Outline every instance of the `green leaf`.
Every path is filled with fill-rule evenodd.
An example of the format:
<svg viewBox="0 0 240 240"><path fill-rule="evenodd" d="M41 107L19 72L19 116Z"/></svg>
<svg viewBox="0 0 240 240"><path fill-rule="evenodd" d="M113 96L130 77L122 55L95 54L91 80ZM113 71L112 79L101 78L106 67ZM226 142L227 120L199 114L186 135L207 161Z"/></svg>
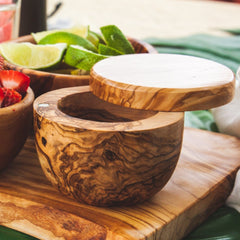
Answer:
<svg viewBox="0 0 240 240"><path fill-rule="evenodd" d="M224 29L223 31L230 33L234 35L240 35L240 29Z"/></svg>
<svg viewBox="0 0 240 240"><path fill-rule="evenodd" d="M188 236L182 240L239 240L240 238L240 215L235 209L228 207L223 207L219 209L211 216L199 227Z"/></svg>
<svg viewBox="0 0 240 240"><path fill-rule="evenodd" d="M227 37L217 36L202 34L193 35L188 37L172 39L165 39L151 38L144 40L156 47L160 53L162 47L173 48L177 49L179 54L181 49L186 55L190 48L193 51L191 55L195 56L195 53L199 55L202 53L206 54L208 59L214 59L212 60L218 59L218 62L222 62L231 61L240 64L240 36L233 36ZM231 69L237 69L234 65Z"/></svg>
<svg viewBox="0 0 240 240"><path fill-rule="evenodd" d="M199 129L211 131L216 132L218 132L218 129L215 122L212 113L207 110L200 110L198 111L193 111L185 112L185 119L184 123L186 127L198 128Z"/></svg>
<svg viewBox="0 0 240 240"><path fill-rule="evenodd" d="M211 60L219 63L224 65L228 67L234 72L236 72L240 64L239 62L228 58L222 57L206 51L199 50L187 48L183 48L165 47L155 47L156 50L160 53L180 54L185 55L189 55L197 57L199 57Z"/></svg>

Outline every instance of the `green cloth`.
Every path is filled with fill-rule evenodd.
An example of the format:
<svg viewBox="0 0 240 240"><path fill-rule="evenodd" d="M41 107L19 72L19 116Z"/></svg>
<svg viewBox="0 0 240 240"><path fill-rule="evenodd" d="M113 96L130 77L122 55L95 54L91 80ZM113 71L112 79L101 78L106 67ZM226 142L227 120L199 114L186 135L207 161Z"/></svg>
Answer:
<svg viewBox="0 0 240 240"><path fill-rule="evenodd" d="M235 209L228 207L223 207L221 208L210 217L198 228L187 236L184 240L239 240L240 238L240 215Z"/></svg>
<svg viewBox="0 0 240 240"><path fill-rule="evenodd" d="M33 237L12 229L2 226L0 226L0 240L38 240L38 239Z"/></svg>

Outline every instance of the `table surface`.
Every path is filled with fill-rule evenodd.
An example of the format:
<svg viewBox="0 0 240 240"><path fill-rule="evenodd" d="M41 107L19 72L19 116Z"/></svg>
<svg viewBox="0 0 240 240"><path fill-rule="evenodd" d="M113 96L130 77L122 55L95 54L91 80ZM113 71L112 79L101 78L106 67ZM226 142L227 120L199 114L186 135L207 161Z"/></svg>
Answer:
<svg viewBox="0 0 240 240"><path fill-rule="evenodd" d="M111 24L115 24L121 28L124 33L135 38L158 37L177 37L197 33L206 33L222 34L218 29L235 28L239 28L239 20L240 4L220 1L201 0L123 0L119 1L103 0L90 0L86 1L62 0L63 4L57 13L53 17L49 19L49 24L56 27L56 23L62 26L70 26L67 24L83 24L90 25L92 30L98 30L100 26ZM56 0L48 0L48 8L49 12L54 9L54 5L60 1Z"/></svg>
<svg viewBox="0 0 240 240"><path fill-rule="evenodd" d="M143 203L132 206L123 206L103 208L83 204L62 195L50 183L46 178L40 166L35 149L33 138L29 138L21 152L8 168L3 171L0 176L0 224L45 240L73 240L77 239L86 240L92 239L119 240L178 240L185 236L224 203L232 188L236 173L240 166L240 140L234 137L197 129L185 128L181 154L176 168L170 180L165 187L151 198Z"/></svg>

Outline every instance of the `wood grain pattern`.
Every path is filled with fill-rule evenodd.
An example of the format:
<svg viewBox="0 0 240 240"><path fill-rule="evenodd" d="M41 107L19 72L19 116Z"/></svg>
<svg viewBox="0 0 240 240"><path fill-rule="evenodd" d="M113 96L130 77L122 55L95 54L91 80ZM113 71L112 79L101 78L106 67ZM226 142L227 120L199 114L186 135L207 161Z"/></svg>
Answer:
<svg viewBox="0 0 240 240"><path fill-rule="evenodd" d="M140 55L126 55L109 58L95 64L91 71L90 87L94 95L106 101L126 107L141 109L161 111L186 111L193 110L208 109L228 103L233 98L235 79L233 72L223 65L204 59L195 57L171 54L142 54Z"/></svg>
<svg viewBox="0 0 240 240"><path fill-rule="evenodd" d="M165 185L171 176L177 163L181 148L183 128L183 113L163 113L125 108L102 101L89 92L89 86L62 89L44 94L34 101L34 124L36 144L40 162L46 176L59 191L81 202L99 206L128 205L142 202L151 197Z"/></svg>
<svg viewBox="0 0 240 240"><path fill-rule="evenodd" d="M120 207L102 208L81 204L60 194L49 182L45 177L38 161L33 138L29 137L22 151L9 167L0 173L0 224L19 230L44 240L54 240L65 239L69 240L80 239L112 239L117 240L135 239L148 240L156 239L165 240L179 240L203 221L222 204L231 191L237 170L240 166L240 139L228 136L195 129L185 129L184 134L182 151L175 172L165 187L152 198L144 203L129 207Z"/></svg>
<svg viewBox="0 0 240 240"><path fill-rule="evenodd" d="M12 69L23 72L28 75L31 79L31 87L34 91L35 95L38 96L48 91L68 87L88 85L90 77L89 75L71 75L55 73L48 72L29 69L16 66L4 60L4 69ZM143 41L138 40L133 38L129 38L129 40L132 44L137 54L138 53L157 53L157 51L149 44ZM14 42L27 42L36 43L31 35L26 35L28 36L22 36L12 41Z"/></svg>
<svg viewBox="0 0 240 240"><path fill-rule="evenodd" d="M26 95L19 103L6 107L0 109L0 170L7 166L16 156L22 148L26 140L29 133L30 127L32 124L32 108L34 97L33 91L29 88Z"/></svg>

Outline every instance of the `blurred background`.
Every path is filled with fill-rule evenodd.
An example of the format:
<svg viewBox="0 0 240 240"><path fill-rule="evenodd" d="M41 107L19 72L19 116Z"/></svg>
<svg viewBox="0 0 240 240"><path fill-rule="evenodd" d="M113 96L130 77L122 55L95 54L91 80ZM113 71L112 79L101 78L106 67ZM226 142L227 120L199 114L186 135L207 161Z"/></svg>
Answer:
<svg viewBox="0 0 240 240"><path fill-rule="evenodd" d="M96 30L101 26L109 24L115 24L121 28L126 34L138 38L153 37L177 37L202 32L209 32L219 34L223 34L218 30L224 28L239 28L240 24L239 18L240 4L228 1L194 0L123 0L119 1L103 0L90 0L86 1L80 0L47 0L47 9L48 15L52 13L57 5L60 6L58 10L53 16L48 18L48 29L67 27L78 24L90 25L92 30Z"/></svg>

